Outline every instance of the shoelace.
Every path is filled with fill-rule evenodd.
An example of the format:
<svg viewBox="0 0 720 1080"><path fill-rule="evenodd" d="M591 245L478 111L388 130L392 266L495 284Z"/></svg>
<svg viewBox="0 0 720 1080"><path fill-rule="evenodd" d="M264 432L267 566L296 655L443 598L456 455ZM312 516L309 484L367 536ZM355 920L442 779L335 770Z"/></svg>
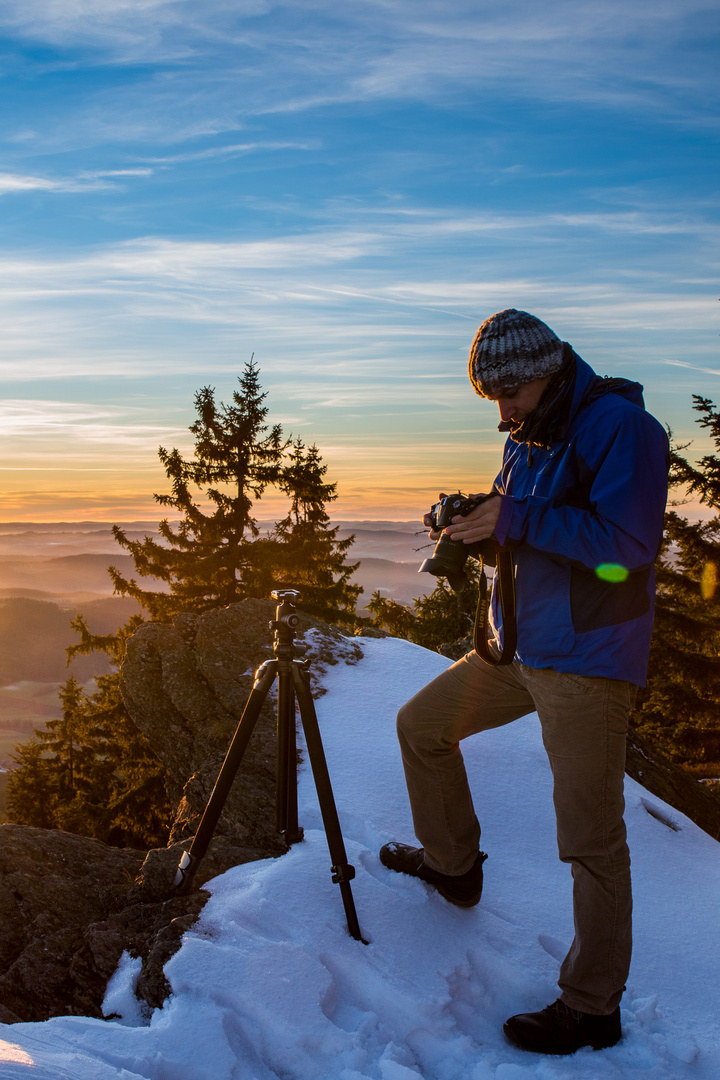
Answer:
<svg viewBox="0 0 720 1080"><path fill-rule="evenodd" d="M549 1013L552 1012L556 1013L561 1020L566 1020L569 1018L576 1022L580 1021L584 1014L580 1011L568 1006L561 999L557 999L554 1003L547 1007L545 1011Z"/></svg>

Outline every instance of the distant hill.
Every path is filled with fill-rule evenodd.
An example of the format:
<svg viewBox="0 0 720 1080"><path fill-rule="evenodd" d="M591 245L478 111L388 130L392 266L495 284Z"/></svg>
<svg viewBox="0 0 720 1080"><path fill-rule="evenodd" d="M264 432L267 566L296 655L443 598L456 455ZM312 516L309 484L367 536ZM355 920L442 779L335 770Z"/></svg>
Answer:
<svg viewBox="0 0 720 1080"><path fill-rule="evenodd" d="M23 558L3 556L0 560L0 588L7 590L27 589L44 591L59 597L69 594L84 594L111 595L113 591L112 582L108 574L108 565L114 565L123 573L131 574L134 566L131 556L106 553L83 553L56 557L49 557L38 555Z"/></svg>
<svg viewBox="0 0 720 1080"><path fill-rule="evenodd" d="M112 633L139 609L133 600L114 596L107 569L112 563L125 575L132 576L135 564L114 541L109 523L24 523L0 523L0 722L39 723L50 715L57 715L57 685L66 679L65 649L77 639L68 622L78 611L87 618L92 631L103 634ZM339 537L356 536L348 560L361 562L354 579L365 589L358 606L361 612L376 590L405 604L435 588L435 578L416 572L421 560L428 554L426 539L413 522L339 521ZM109 670L103 655L76 658L69 670L82 682ZM154 522L124 523L128 535L134 538L157 534ZM261 529L268 529L272 523L260 521Z"/></svg>
<svg viewBox="0 0 720 1080"><path fill-rule="evenodd" d="M24 597L0 598L0 687L27 681L46 683L64 681L71 672L81 682L110 670L106 661L102 655L75 658L70 667L66 667L65 649L78 639L70 627L70 613L52 602ZM123 598L109 598L89 602L81 609L92 631L103 634L114 632L139 608L135 601Z"/></svg>
<svg viewBox="0 0 720 1080"><path fill-rule="evenodd" d="M113 593L107 567L114 564L124 575L133 575L133 560L117 545L108 524L87 522L74 524L0 523L0 595L50 600L65 608ZM354 534L355 540L348 554L349 561L362 561L355 579L364 587L366 601L376 589L406 603L427 590L426 575L416 576L417 565L429 552L430 545L418 524L412 522L356 521L337 521L339 539ZM134 522L123 526L130 537L139 538L148 534L157 535L156 526L150 523ZM270 528L272 523L260 520L261 531Z"/></svg>
<svg viewBox="0 0 720 1080"><path fill-rule="evenodd" d="M437 583L437 579L427 573L419 574L418 569L421 560L411 563L401 563L379 558L363 558L352 580L362 585L364 592L359 601L358 606L359 611L366 606L375 591L379 590L383 596L392 598L404 604L410 605L413 599L433 591Z"/></svg>

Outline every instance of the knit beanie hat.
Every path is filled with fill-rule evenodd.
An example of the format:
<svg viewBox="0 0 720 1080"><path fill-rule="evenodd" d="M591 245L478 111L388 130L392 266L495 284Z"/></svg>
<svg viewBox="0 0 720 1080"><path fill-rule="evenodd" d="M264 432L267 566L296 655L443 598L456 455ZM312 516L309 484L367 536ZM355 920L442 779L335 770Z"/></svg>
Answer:
<svg viewBox="0 0 720 1080"><path fill-rule="evenodd" d="M471 346L469 360L469 376L476 392L482 396L499 396L502 391L556 373L563 364L563 343L545 323L531 314L513 309L505 309L489 317L480 327Z"/></svg>

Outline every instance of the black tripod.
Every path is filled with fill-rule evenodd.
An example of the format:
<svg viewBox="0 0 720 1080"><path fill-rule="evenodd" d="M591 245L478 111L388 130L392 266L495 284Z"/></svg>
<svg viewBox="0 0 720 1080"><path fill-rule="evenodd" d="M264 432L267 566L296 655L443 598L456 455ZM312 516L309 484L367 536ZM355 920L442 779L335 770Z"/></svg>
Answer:
<svg viewBox="0 0 720 1080"><path fill-rule="evenodd" d="M174 884L177 893L186 893L206 852L267 694L278 675L276 826L289 846L303 839L303 832L298 823L295 715L296 696L332 863L332 882L339 883L349 932L357 940L362 940L350 885L355 875L355 868L348 863L314 705L310 690L309 661L297 661L294 654L306 651L294 645L294 633L299 621L294 605L301 595L296 590L284 590L271 593L278 604L270 629L274 630L274 659L264 662L255 673L255 682L191 845L180 861Z"/></svg>

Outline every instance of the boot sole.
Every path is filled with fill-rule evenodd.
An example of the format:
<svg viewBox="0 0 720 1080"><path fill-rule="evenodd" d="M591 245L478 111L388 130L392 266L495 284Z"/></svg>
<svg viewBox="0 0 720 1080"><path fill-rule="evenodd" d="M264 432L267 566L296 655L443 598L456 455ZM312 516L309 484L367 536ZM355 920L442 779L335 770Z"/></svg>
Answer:
<svg viewBox="0 0 720 1080"><path fill-rule="evenodd" d="M444 889L442 885L427 881L424 882L437 890L436 891L447 901L458 907L469 908L476 906L480 901L481 895L466 900L455 897L450 894ZM420 880L425 880L421 878Z"/></svg>
<svg viewBox="0 0 720 1080"><path fill-rule="evenodd" d="M505 1022L503 1026L504 1034L515 1046L525 1051L553 1056L568 1056L575 1053L579 1050L587 1047L597 1051L613 1047L620 1041L622 1035L609 1042L585 1042L571 1048L551 1049L547 1045L535 1044L521 1040Z"/></svg>

